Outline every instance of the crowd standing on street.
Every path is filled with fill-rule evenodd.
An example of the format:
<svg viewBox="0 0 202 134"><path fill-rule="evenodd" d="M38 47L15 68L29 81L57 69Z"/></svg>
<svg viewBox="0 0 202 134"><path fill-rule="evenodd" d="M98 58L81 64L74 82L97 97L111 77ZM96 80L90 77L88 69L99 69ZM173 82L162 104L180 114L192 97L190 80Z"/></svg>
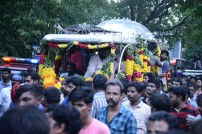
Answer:
<svg viewBox="0 0 202 134"><path fill-rule="evenodd" d="M133 81L129 81L125 78L108 78L102 74L96 74L97 69L93 63L93 68L89 66L87 70L86 76L93 76L93 82L84 82L79 75L65 76L60 90L55 87L44 88L40 83L40 77L37 72L33 70L29 70L23 75L11 75L11 69L5 68L1 71L2 75L2 81L0 81L0 133L3 134L155 134L159 133L176 134L200 134L202 129L202 81L201 77L193 76L186 76L181 73L180 75L172 75L171 80L166 80L166 74L169 69L169 63L167 62L168 52L162 50L160 62L154 57L152 65L157 63L160 68L158 73L158 77L150 72L144 74L144 80L141 82ZM99 65L108 57L108 53L102 52ZM93 62L93 58L89 61Z"/></svg>

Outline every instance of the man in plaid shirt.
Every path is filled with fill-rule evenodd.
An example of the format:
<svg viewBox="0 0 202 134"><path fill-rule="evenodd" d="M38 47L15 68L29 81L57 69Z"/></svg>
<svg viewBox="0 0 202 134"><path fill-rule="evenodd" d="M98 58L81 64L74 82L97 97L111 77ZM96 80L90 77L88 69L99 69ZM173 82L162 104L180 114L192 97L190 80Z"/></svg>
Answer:
<svg viewBox="0 0 202 134"><path fill-rule="evenodd" d="M136 134L137 129L137 125L136 120L132 112L123 106L121 104L122 96L124 89L123 85L122 84L119 80L113 80L106 83L106 89L105 87L106 92L105 95L108 105L108 106L102 108L99 112L97 118L100 121L104 123L110 128L111 134Z"/></svg>

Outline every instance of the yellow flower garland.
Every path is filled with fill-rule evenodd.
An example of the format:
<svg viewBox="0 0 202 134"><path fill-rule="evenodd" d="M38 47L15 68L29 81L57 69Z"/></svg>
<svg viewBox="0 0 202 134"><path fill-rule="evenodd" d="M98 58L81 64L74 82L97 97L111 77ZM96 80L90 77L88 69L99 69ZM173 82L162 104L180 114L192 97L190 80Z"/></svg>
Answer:
<svg viewBox="0 0 202 134"><path fill-rule="evenodd" d="M55 60L61 60L62 58L62 56L60 55L56 55Z"/></svg>

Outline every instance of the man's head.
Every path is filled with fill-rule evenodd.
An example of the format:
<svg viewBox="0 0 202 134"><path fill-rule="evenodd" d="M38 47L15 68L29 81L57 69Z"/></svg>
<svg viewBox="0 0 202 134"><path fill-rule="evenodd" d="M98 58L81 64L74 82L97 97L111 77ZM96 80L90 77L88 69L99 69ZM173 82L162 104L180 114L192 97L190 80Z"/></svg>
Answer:
<svg viewBox="0 0 202 134"><path fill-rule="evenodd" d="M167 86L168 88L172 87L172 80L168 80L167 82Z"/></svg>
<svg viewBox="0 0 202 134"><path fill-rule="evenodd" d="M124 94L127 95L127 91L129 82L126 78L121 78L120 80L124 87Z"/></svg>
<svg viewBox="0 0 202 134"><path fill-rule="evenodd" d="M201 78L198 78L196 84L197 87L201 87L202 86L202 82Z"/></svg>
<svg viewBox="0 0 202 134"><path fill-rule="evenodd" d="M196 91L196 86L194 84L190 83L190 85L189 83L187 87L189 90L190 94L191 95L187 97L193 98Z"/></svg>
<svg viewBox="0 0 202 134"><path fill-rule="evenodd" d="M32 70L27 70L29 71L25 72L24 77L24 82L27 84L38 84L39 82L40 77L37 72Z"/></svg>
<svg viewBox="0 0 202 134"><path fill-rule="evenodd" d="M152 112L161 111L170 112L171 107L171 103L169 97L164 94L157 93L152 95L148 98L149 105L151 106L151 110Z"/></svg>
<svg viewBox="0 0 202 134"><path fill-rule="evenodd" d="M102 60L106 59L109 54L110 54L110 49L112 48L109 47L104 48L98 49L98 54L101 60Z"/></svg>
<svg viewBox="0 0 202 134"><path fill-rule="evenodd" d="M87 119L85 118L89 117L89 113L91 110L93 100L93 96L94 96L93 90L88 87L84 87L80 86L78 88L77 86L71 94L70 93L69 99L72 105L76 107L80 113L82 119Z"/></svg>
<svg viewBox="0 0 202 134"><path fill-rule="evenodd" d="M172 80L172 86L175 87L179 87L183 85L183 82L181 78L176 78Z"/></svg>
<svg viewBox="0 0 202 134"><path fill-rule="evenodd" d="M44 112L39 111L38 109L32 106L27 106L25 107L15 107L11 109L10 109L5 113L4 113L0 119L0 133L3 134L49 134L49 129L50 129L48 120Z"/></svg>
<svg viewBox="0 0 202 134"><path fill-rule="evenodd" d="M47 115L49 121L50 127L50 134L78 134L82 126L82 122L78 110L70 105L66 106L60 105L53 104L55 105L52 105L48 106Z"/></svg>
<svg viewBox="0 0 202 134"><path fill-rule="evenodd" d="M197 96L197 100L196 100L198 107L198 109L202 117L202 94L201 94Z"/></svg>
<svg viewBox="0 0 202 134"><path fill-rule="evenodd" d="M155 134L159 133L168 132L168 131L173 129L177 129L179 128L179 124L178 119L174 116L166 112L161 111L159 112L155 112L150 115L148 120L147 127L148 134Z"/></svg>
<svg viewBox="0 0 202 134"><path fill-rule="evenodd" d="M25 84L25 85L20 86L16 93L16 97L19 105L23 106L28 105L33 105L37 107L39 105L44 93L44 91L43 87L36 85Z"/></svg>
<svg viewBox="0 0 202 134"><path fill-rule="evenodd" d="M149 96L155 93L159 92L160 85L160 81L158 79L154 78L149 80L146 88L146 92L147 96Z"/></svg>
<svg viewBox="0 0 202 134"><path fill-rule="evenodd" d="M72 91L78 86L82 86L83 84L83 82L81 78L76 76L71 76L63 80L62 85L62 86L61 90L65 97L69 96Z"/></svg>
<svg viewBox="0 0 202 134"><path fill-rule="evenodd" d="M149 80L150 79L154 78L154 77L153 73L149 72L148 72L144 74L144 77L143 82L147 84Z"/></svg>
<svg viewBox="0 0 202 134"><path fill-rule="evenodd" d="M197 79L195 76L191 76L190 78L190 82L194 84L196 83Z"/></svg>
<svg viewBox="0 0 202 134"><path fill-rule="evenodd" d="M156 50L157 46L158 45L154 42L148 42L148 48L151 52L152 51Z"/></svg>
<svg viewBox="0 0 202 134"><path fill-rule="evenodd" d="M61 92L55 87L48 87L45 91L44 96L48 104L59 104L60 100L60 98Z"/></svg>
<svg viewBox="0 0 202 134"><path fill-rule="evenodd" d="M169 52L166 50L161 50L161 56L160 54L161 60L162 61L167 60L168 56L169 56Z"/></svg>
<svg viewBox="0 0 202 134"><path fill-rule="evenodd" d="M122 99L122 96L124 92L124 88L122 84L119 80L115 79L115 80L108 81L105 86L105 97L107 102L110 108L111 107L115 107L119 104Z"/></svg>
<svg viewBox="0 0 202 134"><path fill-rule="evenodd" d="M3 68L2 71L2 79L5 80L9 80L11 75L11 70L8 68Z"/></svg>
<svg viewBox="0 0 202 134"><path fill-rule="evenodd" d="M127 92L127 96L130 102L134 103L138 101L140 98L142 94L143 90L143 89L139 83L135 82L130 82L128 86Z"/></svg>
<svg viewBox="0 0 202 134"><path fill-rule="evenodd" d="M170 88L169 89L169 96L171 103L171 104L173 107L177 107L180 103L181 102L185 102L186 98L186 93L183 87L172 87Z"/></svg>
<svg viewBox="0 0 202 134"><path fill-rule="evenodd" d="M95 90L99 90L97 89L101 90L105 90L105 85L107 81L107 79L105 75L101 74L99 74L95 75L95 77L93 79L93 86Z"/></svg>
<svg viewBox="0 0 202 134"><path fill-rule="evenodd" d="M21 75L14 74L12 77L12 85L18 84L22 83L22 79L23 80Z"/></svg>
<svg viewBox="0 0 202 134"><path fill-rule="evenodd" d="M68 76L73 76L75 74L76 70L76 65L74 63L70 62L67 63L67 68Z"/></svg>

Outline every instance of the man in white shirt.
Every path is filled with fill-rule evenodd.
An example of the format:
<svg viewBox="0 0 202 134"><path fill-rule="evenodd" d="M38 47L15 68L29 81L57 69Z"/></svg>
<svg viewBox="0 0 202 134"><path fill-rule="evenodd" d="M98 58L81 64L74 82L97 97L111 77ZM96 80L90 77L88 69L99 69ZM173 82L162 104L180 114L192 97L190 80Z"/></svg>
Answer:
<svg viewBox="0 0 202 134"><path fill-rule="evenodd" d="M89 64L86 72L84 76L85 78L89 78L93 76L97 73L97 71L102 69L103 65L104 65L110 61L110 47L106 47L108 48L99 49L98 51L98 55L96 54L92 56L89 62ZM117 67L117 63L115 61L114 64L114 73Z"/></svg>
<svg viewBox="0 0 202 134"><path fill-rule="evenodd" d="M11 87L6 87L8 88L4 88L0 90L0 115L1 115L8 110L9 107L11 102Z"/></svg>
<svg viewBox="0 0 202 134"><path fill-rule="evenodd" d="M151 113L151 108L141 100L141 95L144 89L142 87L139 83L134 82L130 82L128 86L127 92L127 96L129 101L127 102L121 103L129 109L131 110L135 117L137 122L137 134L145 134L147 132L146 125L147 120Z"/></svg>
<svg viewBox="0 0 202 134"><path fill-rule="evenodd" d="M10 79L11 74L11 70L8 68L3 68L1 72L2 72L2 81L0 81L0 90L4 88L8 87L12 88L12 83Z"/></svg>

